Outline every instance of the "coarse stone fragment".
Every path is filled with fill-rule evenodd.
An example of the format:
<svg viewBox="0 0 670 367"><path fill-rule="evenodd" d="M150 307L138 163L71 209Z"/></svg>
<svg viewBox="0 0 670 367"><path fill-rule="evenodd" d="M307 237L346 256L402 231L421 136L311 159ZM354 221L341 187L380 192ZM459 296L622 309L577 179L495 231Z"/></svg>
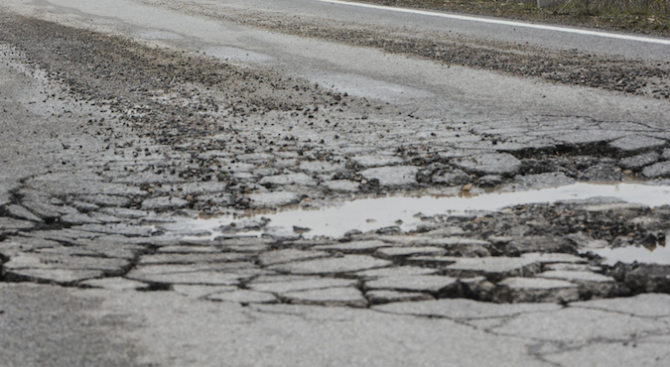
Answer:
<svg viewBox="0 0 670 367"><path fill-rule="evenodd" d="M604 182L610 182L621 181L624 177L622 172L620 168L612 164L605 163L601 163L590 167L583 171L579 176L580 179L585 181Z"/></svg>
<svg viewBox="0 0 670 367"><path fill-rule="evenodd" d="M291 204L295 204L299 202L301 197L299 194L292 192L284 192L280 191L278 192L264 193L250 194L247 196L251 201L250 206L253 208L274 208Z"/></svg>
<svg viewBox="0 0 670 367"><path fill-rule="evenodd" d="M521 161L512 155L507 153L491 153L455 159L451 162L466 172L479 175L499 175L504 176L509 175L513 175L521 168Z"/></svg>
<svg viewBox="0 0 670 367"><path fill-rule="evenodd" d="M358 289L351 287L347 287L345 288L335 288L311 290L298 292L290 292L284 294L280 297L290 303L299 304L310 304L328 306L367 307L367 301L363 295Z"/></svg>
<svg viewBox="0 0 670 367"><path fill-rule="evenodd" d="M458 279L446 276L428 275L417 275L415 276L402 276L386 277L368 281L365 282L365 289L370 290L388 290L418 292L429 292L438 295L438 297L444 297L457 294L459 290L459 286Z"/></svg>
<svg viewBox="0 0 670 367"><path fill-rule="evenodd" d="M259 261L261 265L266 266L296 261L325 257L329 255L327 252L317 251L305 251L288 248L290 249L285 249L273 251L269 251L259 255Z"/></svg>
<svg viewBox="0 0 670 367"><path fill-rule="evenodd" d="M350 192L355 192L360 189L360 185L358 182L347 180L332 180L334 181L329 181L322 184L324 186L333 191Z"/></svg>
<svg viewBox="0 0 670 367"><path fill-rule="evenodd" d="M129 260L86 256L71 256L58 254L40 253L21 253L11 258L12 259L3 265L5 270L16 269L59 269L82 270L100 270L109 274L120 273L130 264Z"/></svg>
<svg viewBox="0 0 670 367"><path fill-rule="evenodd" d="M385 166L400 164L404 162L401 158L393 156L377 155L365 155L361 156L356 156L349 159L353 162L360 167L366 168Z"/></svg>
<svg viewBox="0 0 670 367"><path fill-rule="evenodd" d="M413 166L394 166L390 167L381 167L368 169L359 173L368 180L377 179L381 186L399 186L417 184L416 175L419 169Z"/></svg>
<svg viewBox="0 0 670 367"><path fill-rule="evenodd" d="M272 303L278 301L274 295L267 293L248 290L241 289L241 290L228 291L224 292L216 293L206 296L206 299L213 300L213 301L230 302L242 303L246 304L253 303Z"/></svg>
<svg viewBox="0 0 670 367"><path fill-rule="evenodd" d="M466 232L462 228L455 226L450 226L448 227L438 228L422 234L422 236L432 237L439 238L459 236L464 235ZM462 237L454 237L457 238L464 238Z"/></svg>
<svg viewBox="0 0 670 367"><path fill-rule="evenodd" d="M472 178L467 174L461 170L457 169L451 171L439 171L433 174L431 178L432 183L445 185L450 186L464 185L472 181Z"/></svg>
<svg viewBox="0 0 670 367"><path fill-rule="evenodd" d="M477 186L485 188L492 188L502 184L503 180L504 180L502 176L498 175L487 175L480 177L477 181Z"/></svg>
<svg viewBox="0 0 670 367"><path fill-rule="evenodd" d="M178 209L186 207L190 204L188 201L176 197L168 196L161 196L157 197L146 199L142 202L142 210L159 211L164 211Z"/></svg>
<svg viewBox="0 0 670 367"><path fill-rule="evenodd" d="M664 146L667 142L663 140L651 137L638 135L633 135L631 136L627 136L616 140L609 143L609 146L615 149L625 152L629 152L640 151L658 148Z"/></svg>
<svg viewBox="0 0 670 367"><path fill-rule="evenodd" d="M429 255L437 256L445 254L447 252L443 248L435 247L385 247L377 250L374 254L380 257L390 259L406 257L411 256L420 255L431 256Z"/></svg>
<svg viewBox="0 0 670 367"><path fill-rule="evenodd" d="M522 254L536 252L549 252L574 253L576 246L570 241L561 237L551 236L529 236L516 239L505 245L504 251L507 256L519 256Z"/></svg>
<svg viewBox="0 0 670 367"><path fill-rule="evenodd" d="M588 262L588 259L573 255L564 253L538 253L525 253L521 255L521 258L524 259L532 260L539 263L546 264L562 263L575 264L584 264Z"/></svg>
<svg viewBox="0 0 670 367"><path fill-rule="evenodd" d="M496 282L504 278L516 276L531 276L537 273L541 270L541 264L535 260L530 259L503 257L486 257L484 258L466 258L458 259L453 265L448 265L445 269L448 275L459 277L465 277L484 276L491 281Z"/></svg>
<svg viewBox="0 0 670 367"><path fill-rule="evenodd" d="M301 277L297 279L291 277L284 281L260 282L253 281L248 285L250 289L258 291L280 294L291 292L319 289L323 289L341 287L349 287L357 285L357 280L351 279L328 278L318 277ZM286 279L286 277L278 276L277 279Z"/></svg>
<svg viewBox="0 0 670 367"><path fill-rule="evenodd" d="M122 224L109 224L105 225L101 224L90 224L73 227L70 229L91 232L98 236L101 234L116 234L131 237L149 237L153 232L153 228L146 226L141 226L125 224L121 223Z"/></svg>
<svg viewBox="0 0 670 367"><path fill-rule="evenodd" d="M303 173L295 173L291 174L272 176L267 176L262 179L259 183L264 186L269 187L279 185L295 185L312 186L316 186L317 182L311 177Z"/></svg>
<svg viewBox="0 0 670 367"><path fill-rule="evenodd" d="M134 219L144 218L149 216L149 212L144 210L131 209L125 208L103 208L99 211L114 216L125 218Z"/></svg>
<svg viewBox="0 0 670 367"><path fill-rule="evenodd" d="M202 263L211 263L224 262L241 261L250 259L250 255L246 254L228 253L181 253L159 254L145 255L140 258L139 264L143 265L156 264L179 264Z"/></svg>
<svg viewBox="0 0 670 367"><path fill-rule="evenodd" d="M126 207L130 205L131 201L127 197L101 194L94 195L85 195L77 197L82 201L94 204L98 206L113 207Z"/></svg>
<svg viewBox="0 0 670 367"><path fill-rule="evenodd" d="M556 135L555 139L570 145L575 145L610 141L630 135L630 133L625 131L621 131L598 129L579 129L581 130L571 133Z"/></svg>
<svg viewBox="0 0 670 367"><path fill-rule="evenodd" d="M279 272L300 275L345 273L370 269L386 267L391 265L392 261L378 259L370 256L360 255L346 255L342 257L320 259L274 265L269 267L270 270L274 270Z"/></svg>
<svg viewBox="0 0 670 367"><path fill-rule="evenodd" d="M552 264L548 264L544 265L544 270L549 271L583 271L598 272L602 270L601 267L584 264L559 263L554 263Z"/></svg>
<svg viewBox="0 0 670 367"><path fill-rule="evenodd" d="M0 231L7 230L26 230L35 227L35 223L30 221L16 219L12 218L4 217L0 217Z"/></svg>
<svg viewBox="0 0 670 367"><path fill-rule="evenodd" d="M95 224L102 223L98 220L93 218L86 214L82 213L74 213L65 215L60 218L60 222L65 224L74 225L91 224Z"/></svg>
<svg viewBox="0 0 670 367"><path fill-rule="evenodd" d="M301 170L313 173L327 173L331 172L340 171L344 169L344 165L340 164L334 164L329 162L321 161L302 161L299 166Z"/></svg>
<svg viewBox="0 0 670 367"><path fill-rule="evenodd" d="M227 185L225 182L211 181L207 182L193 182L164 185L156 189L157 192L175 195L180 195L184 198L186 195L201 196L199 195L214 194L226 191Z"/></svg>
<svg viewBox="0 0 670 367"><path fill-rule="evenodd" d="M42 222L43 220L39 217L35 215L28 210L24 206L14 204L7 207L7 212L12 216L22 219L35 222Z"/></svg>
<svg viewBox="0 0 670 367"><path fill-rule="evenodd" d="M536 190L545 188L558 187L573 184L577 181L573 179L560 172L549 172L545 173L528 175L516 175L512 187L517 190Z"/></svg>
<svg viewBox="0 0 670 367"><path fill-rule="evenodd" d="M103 271L99 270L75 269L49 268L22 268L18 269L6 269L4 272L5 279L12 281L20 281L43 282L61 284L68 284L94 278L98 278L103 275Z"/></svg>
<svg viewBox="0 0 670 367"><path fill-rule="evenodd" d="M670 161L662 161L664 162L659 162L650 166L645 167L642 171L642 176L648 179L662 177L666 177L670 176Z"/></svg>
<svg viewBox="0 0 670 367"><path fill-rule="evenodd" d="M358 272L355 275L365 280L371 280L379 278L390 277L399 277L421 275L429 275L434 274L438 271L437 269L417 267L418 266L399 266L397 267L393 267L369 270Z"/></svg>
<svg viewBox="0 0 670 367"><path fill-rule="evenodd" d="M624 280L625 285L631 288L631 289L649 293L670 293L670 266L666 265L646 264L640 264L631 270L626 272Z"/></svg>
<svg viewBox="0 0 670 367"><path fill-rule="evenodd" d="M581 294L598 297L607 297L612 291L616 283L614 278L595 273L588 271L575 271L556 270L552 271L546 271L535 276L539 278L564 280L579 285Z"/></svg>
<svg viewBox="0 0 670 367"><path fill-rule="evenodd" d="M541 302L549 302L553 303L562 302L570 302L579 300L579 293L578 286L569 282L558 280L531 278L524 278L512 277L504 280L498 283L493 297L495 302L508 303Z"/></svg>
<svg viewBox="0 0 670 367"><path fill-rule="evenodd" d="M130 271L126 276L127 278L150 283L190 284L213 285L237 285L241 279L245 279L257 275L256 268L251 264L247 263L235 264L217 263L213 264L177 265L155 265L139 266Z"/></svg>
<svg viewBox="0 0 670 367"><path fill-rule="evenodd" d="M88 287L93 288L99 288L111 290L140 290L148 288L148 284L141 282L136 281L118 277L111 278L91 279L79 283L80 286Z"/></svg>
<svg viewBox="0 0 670 367"><path fill-rule="evenodd" d="M448 256L414 256L416 257L411 257L405 260L406 263L411 265L426 266L441 268L449 265L454 264L458 261L463 259L462 257Z"/></svg>
<svg viewBox="0 0 670 367"><path fill-rule="evenodd" d="M366 298L368 299L371 305L375 305L386 304L394 302L407 302L426 301L434 299L431 295L426 293L412 292L401 292L386 290L373 290L365 293Z"/></svg>
<svg viewBox="0 0 670 367"><path fill-rule="evenodd" d="M315 246L311 249L318 250L349 252L353 253L358 252L366 252L374 250L385 247L390 247L391 245L385 242L377 240L371 240L369 241L355 241L325 245L321 245Z"/></svg>
<svg viewBox="0 0 670 367"><path fill-rule="evenodd" d="M619 166L625 169L637 170L657 162L660 157L658 153L654 152L647 153L621 159L618 163Z"/></svg>
<svg viewBox="0 0 670 367"><path fill-rule="evenodd" d="M485 318L503 318L522 314L539 312L542 313L559 310L562 306L555 304L532 304L528 303L514 304L497 304L477 301L466 299L441 299L439 300L409 303L396 303L378 306L373 307L377 310L390 313L423 316L445 317L453 319L462 320Z"/></svg>

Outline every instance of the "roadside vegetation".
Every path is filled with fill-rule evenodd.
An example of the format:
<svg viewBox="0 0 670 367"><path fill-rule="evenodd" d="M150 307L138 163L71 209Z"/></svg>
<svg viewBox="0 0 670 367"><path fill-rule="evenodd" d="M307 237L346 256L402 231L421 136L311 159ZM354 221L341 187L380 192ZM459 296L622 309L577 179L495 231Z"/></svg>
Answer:
<svg viewBox="0 0 670 367"><path fill-rule="evenodd" d="M579 26L670 36L670 0L554 0L550 6L538 8L536 0L354 0L356 1L373 3L391 6L408 7L477 14L484 15Z"/></svg>

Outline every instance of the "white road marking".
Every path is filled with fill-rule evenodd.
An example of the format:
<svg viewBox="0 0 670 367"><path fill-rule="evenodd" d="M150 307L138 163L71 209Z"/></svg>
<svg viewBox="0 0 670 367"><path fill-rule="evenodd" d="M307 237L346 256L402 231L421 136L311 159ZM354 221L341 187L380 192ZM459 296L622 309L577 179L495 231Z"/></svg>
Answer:
<svg viewBox="0 0 670 367"><path fill-rule="evenodd" d="M427 11L367 4L335 0L311 0L320 2L365 8L395 12L428 16L452 19L510 26L552 31L616 39L665 45L670 45L670 40L657 38L645 37L581 29L520 22L497 19L485 18Z"/></svg>

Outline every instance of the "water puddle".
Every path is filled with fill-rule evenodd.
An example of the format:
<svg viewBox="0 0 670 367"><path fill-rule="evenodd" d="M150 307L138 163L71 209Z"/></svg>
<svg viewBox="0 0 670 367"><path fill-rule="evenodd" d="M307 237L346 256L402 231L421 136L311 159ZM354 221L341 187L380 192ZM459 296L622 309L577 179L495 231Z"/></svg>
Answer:
<svg viewBox="0 0 670 367"><path fill-rule="evenodd" d="M416 229L421 223L421 216L430 216L440 214L462 214L471 211L493 211L513 205L587 199L597 197L612 197L632 203L644 204L652 207L670 204L670 187L635 184L604 185L577 183L572 185L531 191L491 193L471 197L453 196L444 197L426 196L416 197L394 196L378 198L367 198L350 201L319 209L304 209L296 208L260 214L248 213L244 215L223 215L206 219L192 219L175 224L171 229L195 232L209 233L213 236L236 234L241 235L260 235L267 233L278 235L301 235L306 238L321 236L337 238L352 230L358 230L364 232L391 226L398 226L404 231Z"/></svg>
<svg viewBox="0 0 670 367"><path fill-rule="evenodd" d="M661 245L660 244L654 247L634 246L628 246L617 248L612 248L592 249L587 251L596 254L604 258L602 262L603 264L612 266L619 262L626 264L631 264L635 262L649 264L670 265L670 248L667 244Z"/></svg>

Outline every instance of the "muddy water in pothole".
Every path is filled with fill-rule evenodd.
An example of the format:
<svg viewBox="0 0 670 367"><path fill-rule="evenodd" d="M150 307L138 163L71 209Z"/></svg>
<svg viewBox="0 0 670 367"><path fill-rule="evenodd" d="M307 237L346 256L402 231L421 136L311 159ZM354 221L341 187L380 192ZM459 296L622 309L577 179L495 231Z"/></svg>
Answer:
<svg viewBox="0 0 670 367"><path fill-rule="evenodd" d="M649 264L670 265L670 248L665 244L660 244L654 247L634 246L629 246L617 248L590 249L588 252L598 255L605 259L601 263L612 266L619 262L626 264L631 264L635 262Z"/></svg>
<svg viewBox="0 0 670 367"><path fill-rule="evenodd" d="M444 197L429 196L415 197L392 196L379 198L365 198L337 204L320 209L302 209L296 208L261 214L250 214L243 216L224 215L206 219L190 219L179 223L175 229L208 232L213 236L235 232L239 235L260 235L264 233L287 235L301 233L306 238L325 236L337 238L352 230L369 231L391 226L399 226L404 232L416 229L421 222L421 216L430 216L440 214L461 214L470 211L494 211L508 206L535 203L547 203L570 200L580 200L597 197L612 197L632 203L644 204L652 207L670 204L670 187L633 184L603 185L578 183L568 186L520 192L510 192L492 193L469 197L452 196ZM248 227L250 231L240 231Z"/></svg>

